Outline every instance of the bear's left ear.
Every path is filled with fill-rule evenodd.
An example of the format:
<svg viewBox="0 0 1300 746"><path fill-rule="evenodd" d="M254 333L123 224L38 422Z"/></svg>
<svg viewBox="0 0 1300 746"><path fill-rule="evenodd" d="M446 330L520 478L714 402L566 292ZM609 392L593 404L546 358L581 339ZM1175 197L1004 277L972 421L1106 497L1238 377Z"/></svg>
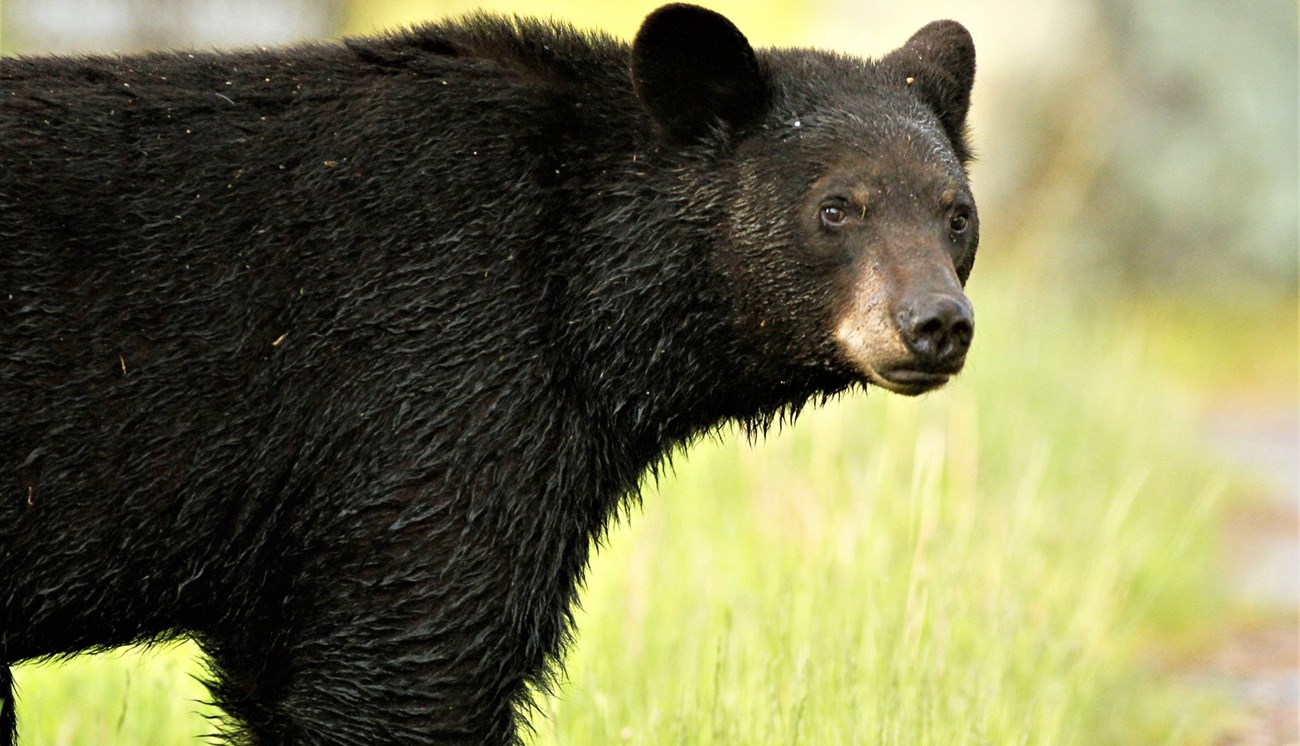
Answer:
<svg viewBox="0 0 1300 746"><path fill-rule="evenodd" d="M768 87L752 48L741 32L728 20L718 13L693 5L673 4L660 7L645 19L633 43L631 55L631 72L636 94L650 115L670 139L687 141L701 137L713 126L720 124L731 129L739 129L752 122L767 109Z"/></svg>
<svg viewBox="0 0 1300 746"><path fill-rule="evenodd" d="M970 158L965 136L966 124L975 72L975 51L971 34L961 25L953 20L931 22L913 35L904 46L887 55L882 62L901 83L914 89L922 99L936 114L963 162Z"/></svg>

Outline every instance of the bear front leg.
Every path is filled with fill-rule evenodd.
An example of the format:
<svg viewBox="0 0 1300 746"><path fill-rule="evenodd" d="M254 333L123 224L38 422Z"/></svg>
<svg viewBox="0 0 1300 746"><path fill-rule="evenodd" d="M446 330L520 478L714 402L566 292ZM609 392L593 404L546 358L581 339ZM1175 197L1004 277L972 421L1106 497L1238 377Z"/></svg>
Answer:
<svg viewBox="0 0 1300 746"><path fill-rule="evenodd" d="M275 649L242 648L237 650L213 641L204 641L217 677L212 690L215 700L236 722L231 744L517 744L514 704L522 698L527 672L517 670L517 656L511 653L513 635L484 618L456 633L428 634L418 619L376 609L355 615L347 624L335 618L307 628Z"/></svg>
<svg viewBox="0 0 1300 746"><path fill-rule="evenodd" d="M450 563L435 553L416 550L384 558L377 552L359 562L305 569L292 596L284 604L293 607L295 621L277 629L250 624L227 638L205 637L204 647L215 663L214 699L239 723L232 744L518 744L519 709L528 697L529 685L545 685L550 660L559 654L576 577L558 570L564 562L520 562L504 542L485 552L461 547Z"/></svg>

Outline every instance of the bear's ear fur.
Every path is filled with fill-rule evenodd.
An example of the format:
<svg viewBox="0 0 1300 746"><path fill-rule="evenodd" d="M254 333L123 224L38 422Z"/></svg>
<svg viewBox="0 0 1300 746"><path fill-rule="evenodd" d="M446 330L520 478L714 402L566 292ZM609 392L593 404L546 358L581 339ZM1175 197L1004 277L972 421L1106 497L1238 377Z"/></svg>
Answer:
<svg viewBox="0 0 1300 746"><path fill-rule="evenodd" d="M762 114L767 107L768 87L752 48L741 32L724 16L701 7L684 4L670 4L657 9L645 19L633 43L631 55L631 73L636 93L642 104L667 137L680 142L697 139L719 124L733 130L741 129Z"/></svg>
<svg viewBox="0 0 1300 746"><path fill-rule="evenodd" d="M968 31L956 21L945 20L930 23L914 34L905 45L886 56L882 62L901 83L913 89L936 115L953 143L961 160L965 162L969 157L966 141L966 122L975 72L975 51L973 41Z"/></svg>

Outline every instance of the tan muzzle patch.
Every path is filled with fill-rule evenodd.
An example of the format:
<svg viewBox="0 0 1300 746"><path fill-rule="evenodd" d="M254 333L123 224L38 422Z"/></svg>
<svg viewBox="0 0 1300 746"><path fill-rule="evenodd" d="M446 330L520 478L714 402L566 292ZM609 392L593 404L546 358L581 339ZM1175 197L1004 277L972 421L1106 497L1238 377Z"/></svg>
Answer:
<svg viewBox="0 0 1300 746"><path fill-rule="evenodd" d="M862 274L843 313L835 323L835 338L841 352L869 382L898 394L915 395L934 389L947 381L947 375L927 374L917 372L914 355L904 340L891 311L890 295L894 290L889 280L873 268L867 268Z"/></svg>

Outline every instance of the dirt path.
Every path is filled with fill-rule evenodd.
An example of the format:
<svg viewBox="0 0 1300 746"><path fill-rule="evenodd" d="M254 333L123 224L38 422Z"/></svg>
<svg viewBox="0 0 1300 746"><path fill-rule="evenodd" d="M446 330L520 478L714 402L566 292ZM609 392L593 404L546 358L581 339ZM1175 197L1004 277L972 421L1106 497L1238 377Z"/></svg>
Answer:
<svg viewBox="0 0 1300 746"><path fill-rule="evenodd" d="M1294 401L1274 402L1240 404L1208 418L1207 433L1214 451L1256 477L1262 497L1258 503L1234 506L1227 516L1223 573L1234 607L1232 623L1219 645L1194 665L1190 675L1208 686L1227 693L1240 710L1214 743L1223 746L1300 746L1300 414Z"/></svg>

